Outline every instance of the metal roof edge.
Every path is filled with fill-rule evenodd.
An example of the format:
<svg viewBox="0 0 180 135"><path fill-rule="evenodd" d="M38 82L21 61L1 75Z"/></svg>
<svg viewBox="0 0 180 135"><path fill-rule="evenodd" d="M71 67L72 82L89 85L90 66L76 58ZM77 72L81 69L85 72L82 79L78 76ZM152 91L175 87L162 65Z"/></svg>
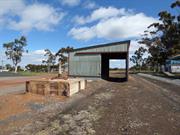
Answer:
<svg viewBox="0 0 180 135"><path fill-rule="evenodd" d="M90 49L94 48L98 48L103 47L117 45L127 43L128 45L128 50L130 45L131 40L125 40L127 41L122 41L109 43L96 45L85 47L75 49L72 51L70 52L74 52L77 51Z"/></svg>

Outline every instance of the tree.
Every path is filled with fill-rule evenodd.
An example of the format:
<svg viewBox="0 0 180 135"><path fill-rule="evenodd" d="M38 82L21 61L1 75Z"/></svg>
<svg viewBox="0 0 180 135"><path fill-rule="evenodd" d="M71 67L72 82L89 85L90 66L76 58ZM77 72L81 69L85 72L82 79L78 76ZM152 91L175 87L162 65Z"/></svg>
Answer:
<svg viewBox="0 0 180 135"><path fill-rule="evenodd" d="M61 69L62 64L63 64L67 63L68 55L69 52L73 51L73 47L67 46L66 48L62 48L55 54L57 58L58 56L59 66L59 74L62 74L62 67Z"/></svg>
<svg viewBox="0 0 180 135"><path fill-rule="evenodd" d="M130 62L131 60L136 66L137 69L138 67L141 72L141 68L144 63L146 59L147 58L143 58L144 53L148 50L142 47L139 48L139 49L135 51L134 55L130 58Z"/></svg>
<svg viewBox="0 0 180 135"><path fill-rule="evenodd" d="M5 53L8 59L12 60L13 64L15 68L15 73L17 73L17 69L18 65L21 61L21 59L23 55L24 52L26 52L28 51L23 48L27 45L27 42L26 37L22 36L21 35L20 39L16 39L13 41L8 43L4 43L3 46L6 50Z"/></svg>
<svg viewBox="0 0 180 135"><path fill-rule="evenodd" d="M45 49L45 53L44 56L47 56L47 60L43 60L42 62L47 64L48 70L49 73L51 69L51 65L52 67L56 62L56 57L49 49Z"/></svg>
<svg viewBox="0 0 180 135"><path fill-rule="evenodd" d="M7 64L5 65L6 69L11 70L12 68L13 67L9 64Z"/></svg>
<svg viewBox="0 0 180 135"><path fill-rule="evenodd" d="M149 48L148 51L152 57L150 61L159 67L162 65L164 65L167 58L180 53L180 13L177 9L178 13L177 15L173 15L170 13L166 11L162 11L158 14L159 16L159 22L151 24L148 28L148 30L144 32L144 34L139 42L140 44L144 44ZM178 0L171 4L171 8L175 9L177 7L178 10L180 6L180 1Z"/></svg>
<svg viewBox="0 0 180 135"><path fill-rule="evenodd" d="M47 72L47 65L37 65L33 64L29 64L24 67L29 71L34 72Z"/></svg>

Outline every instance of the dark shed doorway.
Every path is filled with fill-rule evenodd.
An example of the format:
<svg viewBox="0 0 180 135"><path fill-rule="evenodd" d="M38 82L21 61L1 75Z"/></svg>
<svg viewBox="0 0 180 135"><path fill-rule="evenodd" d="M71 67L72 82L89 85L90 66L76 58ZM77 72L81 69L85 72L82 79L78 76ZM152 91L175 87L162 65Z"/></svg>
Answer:
<svg viewBox="0 0 180 135"><path fill-rule="evenodd" d="M104 53L102 54L101 55L101 78L102 78L109 81L116 81L120 82L127 81L128 79L128 54L126 53ZM112 59L115 59L120 60L124 59L125 61L125 77L118 76L114 77L112 77L109 75L110 67L109 69L110 63L108 62Z"/></svg>

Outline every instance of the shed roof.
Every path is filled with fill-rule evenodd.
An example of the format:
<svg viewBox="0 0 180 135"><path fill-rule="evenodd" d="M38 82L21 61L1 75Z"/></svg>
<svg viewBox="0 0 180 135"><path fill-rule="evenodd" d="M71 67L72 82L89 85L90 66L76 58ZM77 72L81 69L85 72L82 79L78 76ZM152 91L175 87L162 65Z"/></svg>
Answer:
<svg viewBox="0 0 180 135"><path fill-rule="evenodd" d="M125 40L127 41L123 41L117 42L109 43L97 45L85 47L74 49L72 52L78 51L91 49L96 48L106 47L118 45L123 44L127 44L129 48L130 42L130 40Z"/></svg>

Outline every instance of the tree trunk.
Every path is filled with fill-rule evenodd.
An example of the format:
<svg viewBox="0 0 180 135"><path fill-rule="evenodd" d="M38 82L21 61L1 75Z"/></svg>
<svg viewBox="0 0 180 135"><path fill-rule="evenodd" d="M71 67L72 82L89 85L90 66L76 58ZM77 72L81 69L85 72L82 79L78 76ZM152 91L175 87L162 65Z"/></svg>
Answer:
<svg viewBox="0 0 180 135"><path fill-rule="evenodd" d="M51 70L51 72L54 72L54 65L53 63Z"/></svg>
<svg viewBox="0 0 180 135"><path fill-rule="evenodd" d="M19 66L15 65L15 69L14 72L17 73L17 69L18 67Z"/></svg>
<svg viewBox="0 0 180 135"><path fill-rule="evenodd" d="M59 73L61 76L62 72L62 66L61 68L62 64L61 66L61 60L59 63Z"/></svg>
<svg viewBox="0 0 180 135"><path fill-rule="evenodd" d="M162 65L158 64L158 72L160 72L160 66Z"/></svg>
<svg viewBox="0 0 180 135"><path fill-rule="evenodd" d="M46 65L48 66L48 73L50 73L50 64Z"/></svg>

